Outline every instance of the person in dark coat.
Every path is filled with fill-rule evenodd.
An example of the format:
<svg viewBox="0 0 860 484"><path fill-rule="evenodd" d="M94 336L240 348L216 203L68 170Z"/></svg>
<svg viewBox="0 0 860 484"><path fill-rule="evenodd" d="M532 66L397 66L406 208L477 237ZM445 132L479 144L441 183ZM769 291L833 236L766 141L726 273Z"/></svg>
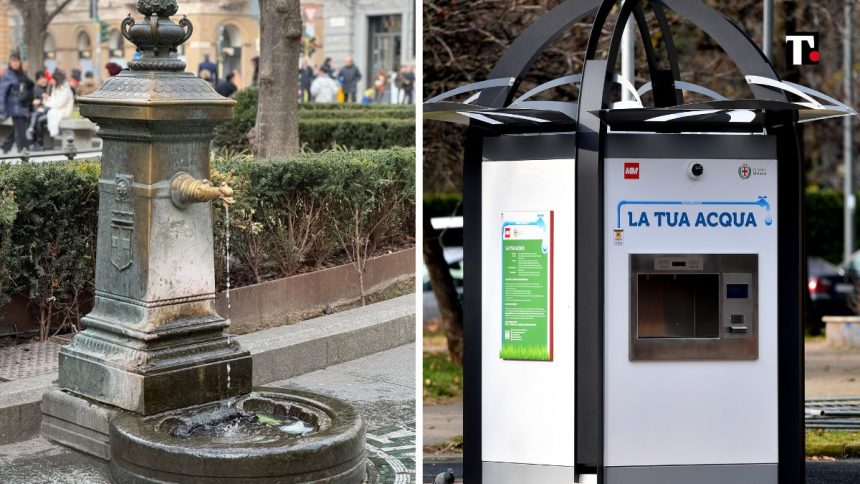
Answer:
<svg viewBox="0 0 860 484"><path fill-rule="evenodd" d="M204 60L199 64L198 69L198 77L204 77L200 74L204 71L210 72L210 77L215 85L217 85L219 80L218 77L218 67L215 63L211 62L209 54L204 54Z"/></svg>
<svg viewBox="0 0 860 484"><path fill-rule="evenodd" d="M308 102L313 101L313 97L311 93L311 86L315 77L314 71L307 58L302 60L302 65L299 72L300 98L298 102Z"/></svg>
<svg viewBox="0 0 860 484"><path fill-rule="evenodd" d="M403 101L404 104L414 104L414 91L416 79L413 66L409 65L404 67L401 71L398 79L400 86L404 94Z"/></svg>
<svg viewBox="0 0 860 484"><path fill-rule="evenodd" d="M34 82L29 79L24 71L21 59L16 53L10 57L8 68L0 80L0 108L2 112L1 119L11 117L13 121L13 132L5 139L0 147L5 155L15 144L19 152L27 148L29 144L26 137L33 101Z"/></svg>
<svg viewBox="0 0 860 484"><path fill-rule="evenodd" d="M234 79L237 73L232 72L227 75L226 79L225 79L218 83L216 90L217 93L225 97L230 97L239 89L234 82Z"/></svg>
<svg viewBox="0 0 860 484"><path fill-rule="evenodd" d="M335 79L335 71L331 63L332 59L330 57L326 57L322 65L320 66L320 70L330 77Z"/></svg>
<svg viewBox="0 0 860 484"><path fill-rule="evenodd" d="M357 102L357 94L358 83L362 78L361 73L357 66L354 65L352 57L348 56L345 61L345 65L340 70L338 76L343 89L346 101L351 102Z"/></svg>

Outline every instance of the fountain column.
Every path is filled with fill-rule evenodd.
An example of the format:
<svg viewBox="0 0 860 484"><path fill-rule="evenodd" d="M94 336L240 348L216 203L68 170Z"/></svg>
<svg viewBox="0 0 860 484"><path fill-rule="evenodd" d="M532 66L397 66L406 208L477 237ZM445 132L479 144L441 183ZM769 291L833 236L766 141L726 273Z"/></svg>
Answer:
<svg viewBox="0 0 860 484"><path fill-rule="evenodd" d="M215 187L205 179L210 176L209 149L215 124L232 116L234 101L220 96L207 82L184 70L186 65L177 55L177 48L192 35L192 23L183 17L177 24L169 18L179 10L175 0L139 0L137 20L130 16L122 22L122 35L136 46L140 56L93 94L79 99L81 113L100 126L99 136L104 140L101 167L95 306L83 320L86 329L60 352L59 387L71 394L144 415L200 404L246 393L251 391L251 357L223 332L230 322L216 313L211 200L232 203L232 190L226 186Z"/></svg>

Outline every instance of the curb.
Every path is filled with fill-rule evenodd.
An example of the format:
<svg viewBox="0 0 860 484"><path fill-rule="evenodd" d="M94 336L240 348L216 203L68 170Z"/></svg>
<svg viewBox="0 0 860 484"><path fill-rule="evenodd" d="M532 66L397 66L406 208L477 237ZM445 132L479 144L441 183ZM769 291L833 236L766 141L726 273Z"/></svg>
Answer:
<svg viewBox="0 0 860 484"><path fill-rule="evenodd" d="M366 306L297 323L293 325L270 329L235 337L243 347L251 352L253 363L253 382L255 386L286 379L410 343L415 342L415 295L406 295ZM56 389L57 372L30 378L0 383L0 445L22 441L38 436L42 419L41 404L43 394Z"/></svg>

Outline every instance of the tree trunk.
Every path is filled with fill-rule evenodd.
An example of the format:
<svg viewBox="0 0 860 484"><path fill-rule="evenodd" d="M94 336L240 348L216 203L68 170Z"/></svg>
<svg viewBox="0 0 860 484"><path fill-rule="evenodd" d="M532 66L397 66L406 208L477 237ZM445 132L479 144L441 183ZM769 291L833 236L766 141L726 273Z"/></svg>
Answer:
<svg viewBox="0 0 860 484"><path fill-rule="evenodd" d="M273 158L294 156L299 153L298 114L298 68L301 49L302 20L299 0L261 0L260 45L259 99L256 126L258 158Z"/></svg>
<svg viewBox="0 0 860 484"><path fill-rule="evenodd" d="M45 33L47 26L46 18L47 14L45 6L46 0L32 0L27 8L26 13L22 15L25 28L24 34L27 52L26 53L29 74L32 76L35 72L44 68L44 47Z"/></svg>
<svg viewBox="0 0 860 484"><path fill-rule="evenodd" d="M56 1L56 8L49 13L47 6L47 0L11 0L11 5L15 7L21 15L24 28L24 39L26 47L26 60L28 64L28 72L32 75L39 70L44 69L44 42L48 26L53 18L61 12L72 0Z"/></svg>
<svg viewBox="0 0 860 484"><path fill-rule="evenodd" d="M423 220L423 256L429 275L432 288L444 322L449 354L451 361L459 366L463 365L463 310L439 240L431 225L429 216L425 213ZM472 276L479 277L479 273Z"/></svg>

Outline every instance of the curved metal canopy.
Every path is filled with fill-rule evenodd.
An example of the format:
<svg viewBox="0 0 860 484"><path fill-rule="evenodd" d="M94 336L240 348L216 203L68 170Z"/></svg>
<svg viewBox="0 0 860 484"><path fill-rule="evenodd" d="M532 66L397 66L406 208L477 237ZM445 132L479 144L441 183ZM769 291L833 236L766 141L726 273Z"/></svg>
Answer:
<svg viewBox="0 0 860 484"><path fill-rule="evenodd" d="M617 0L570 0L550 11L522 33L505 52L490 73L489 80L460 87L425 102L425 118L476 126L496 131L517 132L573 130L582 115L582 105L572 102L531 100L535 95L566 84L581 84L580 92L602 93L599 117L614 130L623 125L627 131L636 124L630 120L657 118L667 114L660 109L680 111L711 110L702 103L684 105L682 91L698 92L719 102L723 113L751 109L758 113L750 123L739 123L731 116L690 115L675 119L685 121L663 124L662 130L702 131L706 127L713 130L720 119L726 120L725 130L759 132L767 128L765 111L796 112L795 119L799 122L856 114L852 108L812 89L781 81L773 67L750 37L721 13L700 2L692 0L630 0L620 6ZM722 48L744 76L756 100L782 102L750 105L748 100L732 101L709 89L681 80L672 34L664 10L669 9L701 28ZM586 51L583 72L598 60L606 72L584 82L582 73L565 76L535 87L514 100L513 96L536 59L550 44L577 23L590 16L595 16ZM614 72L623 28L632 14L643 40L651 80L637 89ZM645 14L646 5L657 19L669 67L666 71L658 67ZM608 85L615 82L633 93L637 103L610 106ZM597 48L605 24L613 13L617 16L608 54L598 59ZM644 108L639 97L652 90L656 108ZM449 99L468 92L474 94L462 104ZM640 112L614 115L609 112L632 108ZM653 123L643 123L638 130L649 131ZM789 95L800 97L802 101L791 103Z"/></svg>

